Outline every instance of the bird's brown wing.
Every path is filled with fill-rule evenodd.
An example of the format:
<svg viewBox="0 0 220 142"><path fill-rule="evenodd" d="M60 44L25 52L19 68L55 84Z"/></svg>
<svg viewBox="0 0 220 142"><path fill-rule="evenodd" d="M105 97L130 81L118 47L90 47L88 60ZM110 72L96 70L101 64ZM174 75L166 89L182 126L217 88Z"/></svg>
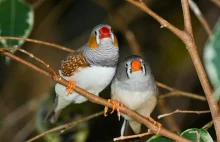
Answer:
<svg viewBox="0 0 220 142"><path fill-rule="evenodd" d="M82 68L88 67L89 64L83 56L82 52L75 52L69 55L63 60L61 62L60 69L62 73L62 75L67 76L72 76L76 71L77 73L77 69Z"/></svg>

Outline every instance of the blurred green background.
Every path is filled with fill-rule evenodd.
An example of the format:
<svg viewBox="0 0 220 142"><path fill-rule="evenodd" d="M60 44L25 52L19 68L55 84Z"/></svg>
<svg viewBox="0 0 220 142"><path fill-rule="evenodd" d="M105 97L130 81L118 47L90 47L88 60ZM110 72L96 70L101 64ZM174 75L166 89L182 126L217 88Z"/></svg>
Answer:
<svg viewBox="0 0 220 142"><path fill-rule="evenodd" d="M50 42L74 49L77 49L86 43L94 26L101 23L105 23L111 25L115 34L118 38L120 50L120 60L131 54L141 54L150 65L155 78L158 81L178 89L199 94L204 96L204 94L193 65L183 43L172 33L164 28L160 29L160 24L148 15L132 5L122 0L27 0L26 3L33 7L34 13L34 23L32 31L29 38ZM19 63L12 61L7 65L5 63L5 58L1 56L0 65L1 72L0 77L0 142L21 142L26 140L45 130L89 115L101 111L105 107L88 102L78 105L73 104L64 109L57 124L51 125L43 120L47 112L51 107L55 97L54 90L54 82L46 77ZM63 133L53 133L37 140L38 142L55 141L63 141L68 142L72 141L105 142L112 141L114 137L120 136L120 129L122 121L119 122L115 113L106 117L100 116L77 126ZM211 114L205 114L197 115L195 114L177 114L170 117L162 118L159 122L167 129L180 132L190 128L200 128L211 120ZM188 98L179 96L159 100L158 104L151 117L156 119L159 114L167 113L177 109L190 110L208 110L207 102L195 100ZM145 0L144 2L154 11L171 23L181 29L183 29L183 18L180 0L171 0L167 1L155 0ZM57 71L61 60L66 56L67 52L50 47L26 42L22 46L22 48L41 58ZM218 19L220 11L220 9L210 1L204 0L195 0L212 29ZM191 13L194 34L196 43L199 49L200 55L202 55L204 46L208 36L195 16ZM128 32L132 33L137 41L136 46L131 46L132 42L127 40ZM104 98L109 98L110 92L109 86L99 95ZM38 64L22 53L16 52L15 54L27 60ZM213 127L208 130L215 140L215 135ZM162 95L168 91L160 89ZM145 137L137 141L146 141ZM140 46L140 50L133 47ZM4 16L8 16L6 12Z"/></svg>

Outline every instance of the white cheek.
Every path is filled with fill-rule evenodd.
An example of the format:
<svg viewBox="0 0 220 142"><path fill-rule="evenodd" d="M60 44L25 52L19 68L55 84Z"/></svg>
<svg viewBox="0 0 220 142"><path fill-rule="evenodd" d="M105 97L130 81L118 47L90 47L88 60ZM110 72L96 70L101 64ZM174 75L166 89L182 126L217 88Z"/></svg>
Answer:
<svg viewBox="0 0 220 142"><path fill-rule="evenodd" d="M130 78L131 75L131 70L130 66L128 67L127 68L127 73Z"/></svg>
<svg viewBox="0 0 220 142"><path fill-rule="evenodd" d="M98 32L97 31L96 37L96 41L99 46L100 43L100 37L99 39L100 36Z"/></svg>
<svg viewBox="0 0 220 142"><path fill-rule="evenodd" d="M143 64L141 65L143 70L142 69L144 76L146 72L145 71L145 66Z"/></svg>
<svg viewBox="0 0 220 142"><path fill-rule="evenodd" d="M111 38L113 43L114 43L114 36L112 32L111 34Z"/></svg>

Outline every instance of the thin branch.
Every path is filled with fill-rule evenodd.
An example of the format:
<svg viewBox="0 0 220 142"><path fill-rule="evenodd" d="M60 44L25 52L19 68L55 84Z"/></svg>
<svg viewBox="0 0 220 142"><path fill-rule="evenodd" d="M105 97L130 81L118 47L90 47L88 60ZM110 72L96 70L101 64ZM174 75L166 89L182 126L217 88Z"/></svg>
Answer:
<svg viewBox="0 0 220 142"><path fill-rule="evenodd" d="M189 0L189 5L191 9L194 13L198 19L208 35L210 38L212 35L212 31L208 24L208 23L201 12L199 8L193 0Z"/></svg>
<svg viewBox="0 0 220 142"><path fill-rule="evenodd" d="M184 26L187 33L189 33L189 40L187 40L184 42L189 53L191 57L197 73L202 86L208 102L209 107L211 111L211 113L215 128L217 139L217 141L220 141L220 114L219 107L217 101L213 96L212 91L207 75L200 59L196 45L194 39L192 31L192 27L191 22L189 8L188 4L188 0L181 0L183 12L184 21Z"/></svg>
<svg viewBox="0 0 220 142"><path fill-rule="evenodd" d="M34 119L31 119L30 121L25 124L27 125L23 125L25 126L21 129L19 131L14 137L12 141L13 142L21 142L25 140L25 137L26 139L28 135L29 136L35 129L35 125L33 125L34 121Z"/></svg>
<svg viewBox="0 0 220 142"><path fill-rule="evenodd" d="M197 94L186 92L173 88L164 84L160 82L156 82L159 87L162 88L166 89L166 90L170 91L169 93L162 95L161 94L159 98L162 99L167 97L176 96L183 96L199 100L204 101L206 101L206 98L203 96L201 96Z"/></svg>
<svg viewBox="0 0 220 142"><path fill-rule="evenodd" d="M178 124L177 123L175 118L173 117L175 116L170 116L172 117L165 117L163 120L165 123L167 127L168 128L173 131L180 132L181 132L181 129L180 129ZM159 99L157 103L157 107L161 109L157 110L159 111L159 114L163 114L167 112L171 112L172 110L167 104L167 100L161 99L163 100Z"/></svg>
<svg viewBox="0 0 220 142"><path fill-rule="evenodd" d="M19 107L8 115L6 116L5 117L3 121L2 121L3 123L2 128L0 132L0 135L3 135L6 130L7 129L11 127L15 124L19 122L22 119L28 114L33 111L37 109L39 105L38 100L31 100Z"/></svg>
<svg viewBox="0 0 220 142"><path fill-rule="evenodd" d="M206 129L206 130L212 126L213 125L213 121L211 121L209 122L202 127L202 129Z"/></svg>
<svg viewBox="0 0 220 142"><path fill-rule="evenodd" d="M161 28L166 28L173 32L175 35L181 39L186 38L184 37L183 36L184 32L180 30L161 17L154 12L145 4L141 1L133 0L125 0L128 2L134 5L151 16L161 24Z"/></svg>
<svg viewBox="0 0 220 142"><path fill-rule="evenodd" d="M182 7L183 11L184 23L185 31L182 31L178 29L148 8L143 2L132 0L125 0L132 4L144 11L151 16L156 20L163 26L161 27L165 27L175 34L175 35L181 39L186 46L186 48L188 51L192 60L198 76L205 94L209 105L214 123L215 128L217 137L217 141L220 141L220 113L218 105L212 94L212 90L205 71L199 56L193 35L191 22L189 8L188 4L188 0L181 0Z"/></svg>
<svg viewBox="0 0 220 142"><path fill-rule="evenodd" d="M129 29L128 24L125 19L118 10L115 10L115 7L111 7L111 5L109 1L105 1L101 0L95 2L104 8L108 10L110 20L108 21L112 21L114 26L115 24L117 28L121 33L123 33L133 54L139 55L143 57L143 54L141 52L141 48L139 44L136 39L133 31Z"/></svg>
<svg viewBox="0 0 220 142"><path fill-rule="evenodd" d="M198 132L197 131L195 132L196 136L197 142L200 142L200 136Z"/></svg>
<svg viewBox="0 0 220 142"><path fill-rule="evenodd" d="M1 36L0 37L0 41L1 39L10 40L19 40L20 41L21 40L29 42L34 43L40 44L52 47L63 50L64 51L70 52L74 52L75 50L62 46L55 44L43 41L41 41L33 39L26 38L16 37Z"/></svg>
<svg viewBox="0 0 220 142"><path fill-rule="evenodd" d="M9 52L5 52L5 50L2 54L25 65L42 74L52 79L56 82L64 86L68 86L68 81L59 76L54 76L52 75L48 72L40 68L35 65L24 60L14 55ZM127 108L123 106L120 106L119 108L120 112L124 113L133 118L139 122L143 124L149 128L153 133L157 133L158 129L158 127L156 126L150 121L143 116L138 113ZM108 101L95 95L88 92L76 86L74 89L74 91L80 94L85 97L90 101L94 103L106 106L110 108L112 108L113 107L111 103L108 103ZM159 134L167 137L174 140L179 141L188 142L191 141L178 135L168 130L161 127Z"/></svg>
<svg viewBox="0 0 220 142"><path fill-rule="evenodd" d="M185 113L183 114L187 113L194 114L199 114L210 113L210 110L202 111L198 111L184 110L178 110L178 109L170 113L163 114L158 116L158 119L160 119L164 117L172 115L178 113Z"/></svg>
<svg viewBox="0 0 220 142"><path fill-rule="evenodd" d="M203 96L198 95L193 93L184 92L182 91L177 90L170 92L166 94L161 95L160 94L159 99L162 99L175 96L182 96L198 100L203 101L207 101L205 97Z"/></svg>
<svg viewBox="0 0 220 142"><path fill-rule="evenodd" d="M19 51L29 56L29 57L34 59L39 62L43 65L49 70L52 75L57 75L57 73L49 66L50 65L46 63L42 60L35 56L31 53L30 53L27 51L23 49L18 48L18 52Z"/></svg>
<svg viewBox="0 0 220 142"><path fill-rule="evenodd" d="M163 88L169 91L172 91L177 90L167 85L157 81L156 83L158 87L159 86L161 88Z"/></svg>
<svg viewBox="0 0 220 142"><path fill-rule="evenodd" d="M185 32L187 32L191 37L193 40L193 32L192 28L191 19L189 8L189 5L188 0L181 0L182 9L183 9L184 24Z"/></svg>
<svg viewBox="0 0 220 142"><path fill-rule="evenodd" d="M217 6L220 8L220 1L218 0L209 0L212 2Z"/></svg>
<svg viewBox="0 0 220 142"><path fill-rule="evenodd" d="M138 138L152 134L154 134L152 132L148 130L149 131L144 133L133 135L128 136L124 136L118 137L113 139L113 141L126 140L127 139Z"/></svg>
<svg viewBox="0 0 220 142"><path fill-rule="evenodd" d="M31 4L31 7L34 9L36 9L46 1L47 0L36 0L35 3Z"/></svg>
<svg viewBox="0 0 220 142"><path fill-rule="evenodd" d="M103 115L104 112L102 111L97 113L96 113L80 119L76 120L75 120L72 122L62 125L56 127L46 131L26 141L27 142L31 142L37 139L38 139L43 136L49 133L61 130L63 131L69 128L71 128L78 124L89 120L99 116Z"/></svg>

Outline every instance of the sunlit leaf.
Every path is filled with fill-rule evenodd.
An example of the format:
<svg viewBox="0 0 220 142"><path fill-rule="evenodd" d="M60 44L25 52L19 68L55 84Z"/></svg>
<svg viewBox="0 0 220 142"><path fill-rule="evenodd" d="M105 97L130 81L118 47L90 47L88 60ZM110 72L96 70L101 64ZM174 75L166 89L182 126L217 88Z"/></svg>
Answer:
<svg viewBox="0 0 220 142"><path fill-rule="evenodd" d="M204 130L206 129L201 129L194 128L190 129L189 129L183 132L181 135L182 136L193 141L193 142L197 142L199 138L199 142L214 142L212 138L208 132L209 131Z"/></svg>
<svg viewBox="0 0 220 142"><path fill-rule="evenodd" d="M217 100L220 96L220 19L219 19L215 26L214 30L213 31L213 37L210 38L207 42L205 46L204 53L204 59L205 67L207 71L208 75L213 86L215 91L214 90L214 94Z"/></svg>

